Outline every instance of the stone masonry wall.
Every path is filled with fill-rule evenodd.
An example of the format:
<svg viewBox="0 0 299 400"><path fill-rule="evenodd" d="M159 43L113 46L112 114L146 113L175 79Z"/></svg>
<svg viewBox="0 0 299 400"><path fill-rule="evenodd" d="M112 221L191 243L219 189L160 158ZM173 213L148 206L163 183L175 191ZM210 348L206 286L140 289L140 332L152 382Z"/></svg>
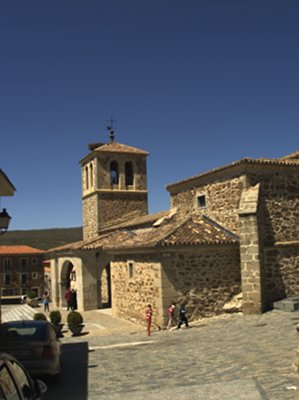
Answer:
<svg viewBox="0 0 299 400"><path fill-rule="evenodd" d="M208 317L223 313L223 305L228 301L236 294L240 293L241 289L241 284L239 252L238 247L225 247L220 249L205 247L204 251L202 250L194 250L191 252L177 253L176 256L171 258L167 274L175 289L177 294L176 300L179 302L186 302L188 314L191 319L201 317Z"/></svg>
<svg viewBox="0 0 299 400"><path fill-rule="evenodd" d="M161 311L158 306L161 295L161 266L156 256L139 255L141 256L134 256L133 260L127 262L127 257L115 256L114 260L111 264L112 286L112 299L113 315L123 318L135 320L145 324L145 310L148 304L151 304L153 308L153 325L159 325L161 318ZM129 269L128 262L133 263L133 276L129 278Z"/></svg>
<svg viewBox="0 0 299 400"><path fill-rule="evenodd" d="M246 184L245 176L239 176L237 177L220 180L186 190L171 196L171 208L177 208L184 213L188 213L192 211L200 212L208 216L216 221L220 224L236 233L238 232L238 213L239 203L242 191ZM205 194L206 198L206 207L199 209L196 200L198 194Z"/></svg>
<svg viewBox="0 0 299 400"><path fill-rule="evenodd" d="M272 302L291 295L299 294L298 272L299 262L299 177L298 168L293 168L284 169L280 168L265 170L258 168L249 175L249 180L253 183L260 180L260 216L259 220L260 244L263 250L263 266L264 280L263 284L265 303L266 308L272 308Z"/></svg>
<svg viewBox="0 0 299 400"><path fill-rule="evenodd" d="M121 222L129 218L133 218L139 216L146 215L148 211L147 197L147 193L128 193L120 192L118 193L113 191L109 193L102 193L100 199L99 197L98 205L99 225L101 229Z"/></svg>
<svg viewBox="0 0 299 400"><path fill-rule="evenodd" d="M266 303L269 308L274 301L290 296L299 295L299 246L289 246L279 246L265 249L264 252L266 276Z"/></svg>
<svg viewBox="0 0 299 400"><path fill-rule="evenodd" d="M173 300L186 302L189 318L194 318L211 316L223 313L223 305L241 291L241 280L239 264L239 252L237 247L227 247L222 249L210 248L205 248L205 251L194 250L189 252L179 254L171 253L171 257L163 264L164 272L173 288ZM161 266L158 255L134 257L134 277L128 278L128 265L124 257L113 261L112 270L112 296L113 312L116 316L144 322L144 310L148 303L152 304L154 312L154 324L164 326L166 320L168 304L161 301L167 295L163 290L161 282Z"/></svg>
<svg viewBox="0 0 299 400"><path fill-rule="evenodd" d="M284 242L289 241L298 240L299 234L299 175L298 168L294 169L289 169L289 173L281 169L266 170L261 168L249 174L249 179L253 185L256 182L261 182L261 204L263 220L261 221L263 242L266 246L275 242L280 241Z"/></svg>
<svg viewBox="0 0 299 400"><path fill-rule="evenodd" d="M85 240L93 237L97 235L98 233L98 221L97 198L97 194L96 196L95 194L85 198L82 203L83 226L83 239Z"/></svg>

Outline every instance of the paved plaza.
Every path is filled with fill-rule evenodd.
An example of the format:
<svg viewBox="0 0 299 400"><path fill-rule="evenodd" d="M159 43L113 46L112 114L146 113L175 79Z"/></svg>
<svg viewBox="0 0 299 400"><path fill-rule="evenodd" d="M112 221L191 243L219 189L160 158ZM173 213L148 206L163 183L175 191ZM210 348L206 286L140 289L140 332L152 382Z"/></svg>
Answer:
<svg viewBox="0 0 299 400"><path fill-rule="evenodd" d="M68 331L64 332L63 342L64 367L61 383L54 385L50 383L46 399L111 400L124 399L137 400L172 399L233 400L278 400L299 399L299 374L295 373L294 363L299 342L299 335L296 330L296 325L299 321L299 312L284 312L276 310L257 316L228 315L202 320L192 324L190 329L174 330L170 332L164 330L154 332L148 338L144 327L112 318L108 310L84 312L85 325L84 334L79 337L72 337ZM64 309L63 314L65 319L66 313Z"/></svg>

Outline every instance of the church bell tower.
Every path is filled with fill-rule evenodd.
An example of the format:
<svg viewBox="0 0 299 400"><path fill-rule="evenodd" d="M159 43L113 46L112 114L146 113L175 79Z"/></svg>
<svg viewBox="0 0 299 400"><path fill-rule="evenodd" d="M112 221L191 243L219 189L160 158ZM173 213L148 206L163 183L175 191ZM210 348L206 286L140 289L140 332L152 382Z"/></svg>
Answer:
<svg viewBox="0 0 299 400"><path fill-rule="evenodd" d="M114 136L114 132L112 127L108 127L110 134L110 143L95 143L89 144L90 153L80 161L82 170L82 203L83 225L83 240L95 237L102 231L115 225L136 217L146 215L148 211L147 175L146 170L146 159L148 152L116 142Z"/></svg>

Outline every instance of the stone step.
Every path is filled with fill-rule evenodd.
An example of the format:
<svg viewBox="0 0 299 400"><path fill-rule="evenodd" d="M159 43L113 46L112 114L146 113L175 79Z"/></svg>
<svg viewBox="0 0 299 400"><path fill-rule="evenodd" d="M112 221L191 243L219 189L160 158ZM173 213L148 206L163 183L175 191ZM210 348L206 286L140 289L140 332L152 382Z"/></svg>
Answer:
<svg viewBox="0 0 299 400"><path fill-rule="evenodd" d="M299 310L299 296L292 296L294 297L289 297L279 301L275 301L273 304L273 308L282 311L291 312Z"/></svg>

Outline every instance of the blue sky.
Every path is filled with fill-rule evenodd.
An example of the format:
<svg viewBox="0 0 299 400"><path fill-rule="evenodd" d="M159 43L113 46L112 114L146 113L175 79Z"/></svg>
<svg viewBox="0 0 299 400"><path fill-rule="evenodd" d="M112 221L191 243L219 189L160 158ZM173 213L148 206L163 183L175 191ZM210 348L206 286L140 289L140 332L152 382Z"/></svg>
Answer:
<svg viewBox="0 0 299 400"><path fill-rule="evenodd" d="M79 162L88 152L88 143L108 140L106 121L112 114L116 121L116 141L149 151L148 168L149 210L153 212L169 208L169 197L165 185L245 157L279 157L298 150L299 104L299 4L297 0L225 0L150 0L68 0L35 0L0 1L0 97L1 167L18 190L13 198L2 197L0 206L7 208L12 217L10 230L81 226L82 221L81 206L81 174Z"/></svg>

